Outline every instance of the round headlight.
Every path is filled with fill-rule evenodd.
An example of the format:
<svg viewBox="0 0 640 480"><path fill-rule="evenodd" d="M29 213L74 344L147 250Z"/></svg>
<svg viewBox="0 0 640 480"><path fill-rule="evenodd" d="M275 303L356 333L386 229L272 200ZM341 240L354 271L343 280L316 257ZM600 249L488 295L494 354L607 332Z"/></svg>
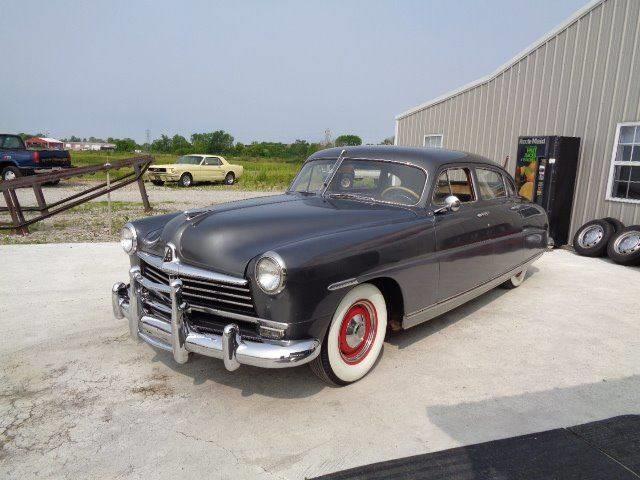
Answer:
<svg viewBox="0 0 640 480"><path fill-rule="evenodd" d="M260 288L266 293L272 295L281 292L284 287L286 274L286 270L284 262L280 256L274 252L267 252L260 258L256 264L255 271L256 280Z"/></svg>
<svg viewBox="0 0 640 480"><path fill-rule="evenodd" d="M121 236L120 243L123 249L127 254L131 255L136 252L137 244L137 233L135 229L132 224L128 223L121 229Z"/></svg>

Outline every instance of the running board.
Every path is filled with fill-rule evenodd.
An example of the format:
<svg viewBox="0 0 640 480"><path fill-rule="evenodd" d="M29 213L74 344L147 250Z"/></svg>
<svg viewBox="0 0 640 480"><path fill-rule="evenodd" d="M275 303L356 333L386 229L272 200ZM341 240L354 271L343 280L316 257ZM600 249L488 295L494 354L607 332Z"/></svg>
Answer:
<svg viewBox="0 0 640 480"><path fill-rule="evenodd" d="M402 323L402 328L407 329L430 320L447 312L493 289L506 281L526 267L530 265L543 254L539 253L517 267L502 275L470 290L428 307L405 316Z"/></svg>

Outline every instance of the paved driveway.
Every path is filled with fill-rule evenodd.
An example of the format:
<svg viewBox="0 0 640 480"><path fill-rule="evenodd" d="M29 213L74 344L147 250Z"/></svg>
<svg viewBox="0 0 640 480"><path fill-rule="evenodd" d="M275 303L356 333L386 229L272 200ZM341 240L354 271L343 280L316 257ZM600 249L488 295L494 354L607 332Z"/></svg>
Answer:
<svg viewBox="0 0 640 480"><path fill-rule="evenodd" d="M112 319L109 292L112 282L126 278L128 260L116 244L1 246L0 309L0 478L227 478L300 479L367 463L595 420L625 413L640 413L640 270L618 266L605 260L583 258L562 250L549 253L535 263L526 282L514 291L496 290L438 319L387 339L381 360L370 376L347 388L329 388L314 378L306 367L279 371L264 371L248 366L229 374L219 361L200 357L183 366L174 364L170 355L129 339L126 321Z"/></svg>

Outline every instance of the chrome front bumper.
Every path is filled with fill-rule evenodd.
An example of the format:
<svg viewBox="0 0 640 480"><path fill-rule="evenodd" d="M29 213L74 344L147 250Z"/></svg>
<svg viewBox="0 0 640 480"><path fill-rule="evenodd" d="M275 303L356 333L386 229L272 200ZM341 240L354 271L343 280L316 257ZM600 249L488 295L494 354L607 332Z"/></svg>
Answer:
<svg viewBox="0 0 640 480"><path fill-rule="evenodd" d="M127 318L131 336L136 339L140 338L154 347L172 352L176 362L182 364L188 361L191 352L215 358L222 359L227 370L233 371L243 364L266 368L281 368L297 366L312 361L320 352L320 342L316 339L256 342L243 339L237 325L233 323L226 325L221 335L199 333L190 329L187 316L188 306L182 299L182 282L178 279L172 280L169 286L155 283L142 277L139 266L130 268L130 284L118 283L114 284L112 290L112 304L114 316L119 319ZM140 299L141 288L152 289L169 295L171 299L170 323L162 319L144 314Z"/></svg>

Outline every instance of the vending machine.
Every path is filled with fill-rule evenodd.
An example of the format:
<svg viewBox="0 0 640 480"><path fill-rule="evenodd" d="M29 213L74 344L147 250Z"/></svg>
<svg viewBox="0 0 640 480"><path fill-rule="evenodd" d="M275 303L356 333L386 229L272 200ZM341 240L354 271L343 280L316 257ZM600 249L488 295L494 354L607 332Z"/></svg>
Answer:
<svg viewBox="0 0 640 480"><path fill-rule="evenodd" d="M519 136L515 176L518 191L521 196L540 205L547 211L550 225L550 235L557 246L567 244L578 163L580 138L574 137L550 136Z"/></svg>

